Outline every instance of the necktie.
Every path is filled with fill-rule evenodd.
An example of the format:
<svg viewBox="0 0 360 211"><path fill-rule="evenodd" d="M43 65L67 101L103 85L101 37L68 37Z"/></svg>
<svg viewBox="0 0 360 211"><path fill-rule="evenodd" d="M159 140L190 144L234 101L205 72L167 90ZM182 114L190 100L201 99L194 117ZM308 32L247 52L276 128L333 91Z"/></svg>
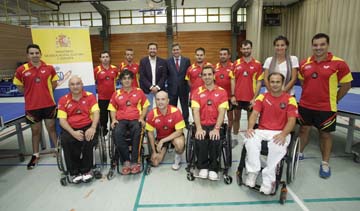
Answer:
<svg viewBox="0 0 360 211"><path fill-rule="evenodd" d="M176 62L176 68L178 72L179 70L179 59L177 57Z"/></svg>

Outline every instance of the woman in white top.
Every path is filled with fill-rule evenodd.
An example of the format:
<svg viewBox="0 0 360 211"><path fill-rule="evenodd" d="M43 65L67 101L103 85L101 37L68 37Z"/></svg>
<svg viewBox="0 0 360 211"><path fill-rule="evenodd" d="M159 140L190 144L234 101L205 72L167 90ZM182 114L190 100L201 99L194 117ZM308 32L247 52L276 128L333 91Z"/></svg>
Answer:
<svg viewBox="0 0 360 211"><path fill-rule="evenodd" d="M298 58L295 56L290 56L288 50L289 43L288 39L284 36L279 35L273 42L273 44L275 49L275 53L273 57L268 57L265 61L263 66L264 70L264 80L266 88L269 89L269 85L268 76L271 72L280 72L285 77L285 81L283 89L286 93L287 92L292 95L295 95L294 88L297 78L297 72L299 65Z"/></svg>

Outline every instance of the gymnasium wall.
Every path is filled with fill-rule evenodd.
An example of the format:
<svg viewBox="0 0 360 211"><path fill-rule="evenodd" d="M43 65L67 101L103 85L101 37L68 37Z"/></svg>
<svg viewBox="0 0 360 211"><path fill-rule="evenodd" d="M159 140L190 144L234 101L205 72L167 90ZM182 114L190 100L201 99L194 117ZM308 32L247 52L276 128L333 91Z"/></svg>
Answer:
<svg viewBox="0 0 360 211"><path fill-rule="evenodd" d="M31 43L31 34L30 29L18 26L9 25L0 23L0 38L1 42L0 53L0 73L2 77L0 77L2 79L5 75L6 78L8 74L12 74L16 67L17 62L27 61L26 54L26 46Z"/></svg>
<svg viewBox="0 0 360 211"><path fill-rule="evenodd" d="M194 59L194 50L199 47L205 48L206 52L206 60L212 63L218 63L218 53L220 48L231 48L231 31L194 31L192 32L178 32L173 41L180 43L182 50L182 54L190 58L193 63ZM143 57L148 55L147 50L147 43L152 42L158 43L158 54L160 57L167 58L167 44L165 32L154 32L150 33L143 33L121 34L112 34L110 40L110 49L112 57L112 64L119 64L124 58L125 49L130 48L134 49L135 53L135 61L139 61ZM98 35L91 35L91 41L94 65L99 64L99 54L102 50L102 41ZM241 35L239 39L243 39Z"/></svg>

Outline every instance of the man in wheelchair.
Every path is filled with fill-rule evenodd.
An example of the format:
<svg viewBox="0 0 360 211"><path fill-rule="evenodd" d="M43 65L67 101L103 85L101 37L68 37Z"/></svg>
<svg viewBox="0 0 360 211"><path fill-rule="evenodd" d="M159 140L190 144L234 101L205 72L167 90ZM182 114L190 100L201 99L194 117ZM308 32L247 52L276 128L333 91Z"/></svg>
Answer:
<svg viewBox="0 0 360 211"><path fill-rule="evenodd" d="M149 103L144 93L141 89L132 86L132 82L134 78L134 74L126 68L120 75L120 79L123 87L112 94L108 109L110 111L111 121L111 127L114 131L115 154L111 163L111 168L114 169L118 164L119 158L123 162L123 166L120 174L127 175L131 173L136 174L141 171L140 158L140 154L141 150L140 145L140 141L141 127L145 127L145 121L144 121ZM132 139L131 147L132 145L131 157L129 151L129 145L126 140L126 132L130 130L130 136Z"/></svg>
<svg viewBox="0 0 360 211"><path fill-rule="evenodd" d="M254 107L249 119L247 131L245 135L246 139L244 140L247 153L247 158L245 162L246 169L248 173L245 184L250 187L255 187L257 177L261 168L260 154L261 148L261 143L263 140L268 141L268 146L267 165L262 171L262 183L259 191L267 195L268 195L274 192L276 176L275 177L276 166L285 155L287 151L287 147L290 142L290 133L294 128L298 115L296 99L288 94L282 91L282 87L284 82L284 75L273 71L268 77L270 88L269 92L260 95L256 98ZM258 129L253 129L259 116L260 114Z"/></svg>
<svg viewBox="0 0 360 211"><path fill-rule="evenodd" d="M69 86L70 92L59 99L58 106L58 116L61 128L62 126L61 140L64 152L66 164L71 177L72 177L71 182L75 183L84 182L89 182L93 177L91 170L93 163L93 152L94 140L97 136L96 130L99 120L99 108L95 96L91 93L83 90L83 83L80 77L76 76L72 76L69 81Z"/></svg>
<svg viewBox="0 0 360 211"><path fill-rule="evenodd" d="M196 130L195 137L195 152L197 159L197 167L199 170L199 177L205 179L218 180L218 172L220 167L219 158L221 153L220 146L220 128L224 120L225 113L229 106L228 101L227 93L224 89L214 84L214 75L215 69L211 66L204 66L202 70L202 78L205 84L192 92L191 103Z"/></svg>
<svg viewBox="0 0 360 211"><path fill-rule="evenodd" d="M181 166L182 155L184 151L185 141L183 132L183 128L185 128L185 123L183 119L182 115L179 109L173 106L169 105L169 101L168 94L164 91L159 91L155 96L156 107L148 113L146 123L146 129L148 132L148 138L150 142L151 146L151 162L153 166L158 166L165 156L169 144L173 144L175 148L175 160L172 166L172 170L178 170ZM157 134L156 139L154 133L155 129Z"/></svg>

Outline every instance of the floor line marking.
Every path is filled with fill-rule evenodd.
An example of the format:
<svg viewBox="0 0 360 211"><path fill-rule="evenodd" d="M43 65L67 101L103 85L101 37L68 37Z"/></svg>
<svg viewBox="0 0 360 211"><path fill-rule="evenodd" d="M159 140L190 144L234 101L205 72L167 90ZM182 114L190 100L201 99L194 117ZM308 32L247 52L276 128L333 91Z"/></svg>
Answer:
<svg viewBox="0 0 360 211"><path fill-rule="evenodd" d="M301 199L289 188L291 187L287 187L287 189L288 193L292 196L293 200L297 203L295 204L298 204L303 211L309 211L309 210Z"/></svg>
<svg viewBox="0 0 360 211"><path fill-rule="evenodd" d="M144 184L146 172L147 167L148 169L148 164L147 161L144 167L141 179L140 185L138 190L137 195L133 209L133 211L137 211L137 209L138 209L141 196Z"/></svg>
<svg viewBox="0 0 360 211"><path fill-rule="evenodd" d="M249 205L253 205L274 204L279 204L279 200L263 200L261 201L253 201L231 202L220 202L198 203L188 203L166 204L138 204L137 208L159 208L178 207L201 207L222 206L234 206ZM306 199L302 200L307 203L311 203L332 202L343 202L356 201L360 201L360 197L346 197L342 198L324 198ZM294 200L286 200L285 204L297 203Z"/></svg>
<svg viewBox="0 0 360 211"><path fill-rule="evenodd" d="M265 200L261 201L253 201L233 202L221 202L201 203L188 203L168 204L139 204L138 207L141 208L153 208L160 207L158 208L164 207L162 208L169 207L197 207L216 206L227 206L246 205L251 205L270 204L279 204L279 200ZM294 203L294 201L293 200L289 200L285 202L288 203Z"/></svg>

